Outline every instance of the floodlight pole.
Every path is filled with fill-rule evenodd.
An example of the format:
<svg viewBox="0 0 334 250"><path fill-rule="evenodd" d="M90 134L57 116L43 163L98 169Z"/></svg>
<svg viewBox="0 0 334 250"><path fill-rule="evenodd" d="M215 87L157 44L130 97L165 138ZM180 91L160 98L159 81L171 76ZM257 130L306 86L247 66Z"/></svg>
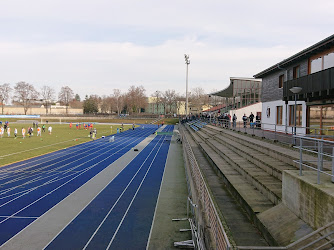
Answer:
<svg viewBox="0 0 334 250"><path fill-rule="evenodd" d="M189 55L185 54L184 54L186 66L186 108L185 106L186 110L186 119L188 116L188 65L190 64Z"/></svg>

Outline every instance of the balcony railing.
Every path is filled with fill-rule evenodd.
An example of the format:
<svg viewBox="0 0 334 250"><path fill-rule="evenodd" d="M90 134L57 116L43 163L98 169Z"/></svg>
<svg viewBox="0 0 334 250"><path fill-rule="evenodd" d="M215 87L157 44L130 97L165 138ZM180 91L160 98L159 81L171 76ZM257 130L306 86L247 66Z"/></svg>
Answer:
<svg viewBox="0 0 334 250"><path fill-rule="evenodd" d="M295 79L284 82L283 89L283 100L289 101L294 100L294 94L289 90L293 87L301 87L302 91L299 93L298 100L310 98L312 100L320 100L326 98L333 93L334 89L334 67L328 69L308 75Z"/></svg>

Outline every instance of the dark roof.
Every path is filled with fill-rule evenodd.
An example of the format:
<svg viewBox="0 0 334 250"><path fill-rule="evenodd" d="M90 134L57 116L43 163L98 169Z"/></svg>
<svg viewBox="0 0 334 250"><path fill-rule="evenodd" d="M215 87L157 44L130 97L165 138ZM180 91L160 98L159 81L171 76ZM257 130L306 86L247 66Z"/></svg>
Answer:
<svg viewBox="0 0 334 250"><path fill-rule="evenodd" d="M255 75L253 76L256 78L260 78L274 71L283 69L280 67L284 67L296 62L302 60L322 51L326 50L333 46L334 46L334 35L331 35L323 40L309 47L290 57L270 67Z"/></svg>

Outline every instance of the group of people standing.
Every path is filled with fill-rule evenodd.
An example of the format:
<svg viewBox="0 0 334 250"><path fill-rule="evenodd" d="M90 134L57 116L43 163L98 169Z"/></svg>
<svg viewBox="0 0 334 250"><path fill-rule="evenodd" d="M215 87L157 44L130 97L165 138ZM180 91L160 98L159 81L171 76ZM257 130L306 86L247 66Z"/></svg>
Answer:
<svg viewBox="0 0 334 250"><path fill-rule="evenodd" d="M23 140L26 136L26 133L29 137L33 136L33 133L35 127L37 131L37 136L42 136L42 132L46 132L45 129L46 128L44 124L40 127L39 125L38 127L38 123L33 122L33 126L26 129L23 126L21 130L21 132ZM11 135L11 128L9 127L9 123L10 122L6 121L3 127L1 121L0 130L0 138L4 138L3 137L6 132L9 138ZM18 129L16 128L14 128L14 138L15 140L18 136ZM48 130L49 134L53 133L52 132L52 127L50 126L49 125Z"/></svg>
<svg viewBox="0 0 334 250"><path fill-rule="evenodd" d="M244 128L246 128L248 120L249 120L250 126L250 128L254 128L255 126L258 127L260 126L261 117L258 115L257 114L256 118L252 112L251 113L248 118L245 113L244 116L242 118L244 126ZM254 117L257 120L255 121L254 122Z"/></svg>
<svg viewBox="0 0 334 250"><path fill-rule="evenodd" d="M236 128L237 120L237 116L235 113L231 118L230 114L226 113L225 115L225 113L218 116L218 120L221 125L226 128L228 128L230 125L231 119L232 121L232 127L235 128ZM250 128L259 127L260 125L261 116L257 115L256 118L252 112L251 113L248 117L245 113L242 117L244 127L245 129L249 120ZM254 119L255 117L256 121L255 123Z"/></svg>

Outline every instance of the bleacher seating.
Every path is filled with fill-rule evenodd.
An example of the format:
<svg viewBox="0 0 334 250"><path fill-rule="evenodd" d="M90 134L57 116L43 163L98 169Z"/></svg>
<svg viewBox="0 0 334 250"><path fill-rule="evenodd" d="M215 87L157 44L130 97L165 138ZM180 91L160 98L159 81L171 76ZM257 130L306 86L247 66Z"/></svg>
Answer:
<svg viewBox="0 0 334 250"><path fill-rule="evenodd" d="M195 131L197 131L202 128L206 125L208 124L199 120L194 120L196 121L190 121L187 123L189 126L190 127Z"/></svg>

